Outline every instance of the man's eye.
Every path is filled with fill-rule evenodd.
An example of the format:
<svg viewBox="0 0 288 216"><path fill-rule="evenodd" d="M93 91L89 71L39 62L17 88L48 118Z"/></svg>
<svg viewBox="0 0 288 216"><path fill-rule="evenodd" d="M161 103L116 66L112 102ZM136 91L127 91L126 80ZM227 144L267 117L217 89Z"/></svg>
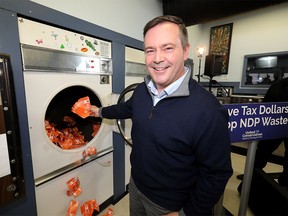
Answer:
<svg viewBox="0 0 288 216"><path fill-rule="evenodd" d="M165 52L172 52L173 51L173 47L167 47L163 50L165 50Z"/></svg>
<svg viewBox="0 0 288 216"><path fill-rule="evenodd" d="M152 54L154 51L155 50L146 50L146 54Z"/></svg>

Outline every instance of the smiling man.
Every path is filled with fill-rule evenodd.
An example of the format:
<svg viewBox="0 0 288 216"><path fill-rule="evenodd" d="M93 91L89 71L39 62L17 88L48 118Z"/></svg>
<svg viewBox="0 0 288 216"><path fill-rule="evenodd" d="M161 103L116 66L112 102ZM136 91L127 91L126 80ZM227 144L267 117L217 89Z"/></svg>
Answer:
<svg viewBox="0 0 288 216"><path fill-rule="evenodd" d="M92 116L98 116L111 119L115 118L122 119L131 118L133 123L131 134L133 145L130 158L131 164L131 178L129 186L130 202L130 216L155 216L162 215L169 216L212 215L212 209L223 193L228 180L232 174L230 151L230 141L228 127L228 112L210 92L205 89L191 77L191 70L183 65L188 56L190 46L188 40L187 30L183 22L179 17L171 16L160 16L148 22L144 28L144 46L146 67L149 73L144 82L138 85L130 99L123 103L101 108L91 106Z"/></svg>
<svg viewBox="0 0 288 216"><path fill-rule="evenodd" d="M177 80L185 74L184 65L183 63L188 57L189 50L190 46L188 42L188 39L183 36L183 44L181 40L181 36L178 25L169 22L165 22L155 26L147 32L144 29L145 39L144 43L145 49L145 62L150 75L156 86L158 93L161 93L164 89ZM185 34L187 38L187 30Z"/></svg>

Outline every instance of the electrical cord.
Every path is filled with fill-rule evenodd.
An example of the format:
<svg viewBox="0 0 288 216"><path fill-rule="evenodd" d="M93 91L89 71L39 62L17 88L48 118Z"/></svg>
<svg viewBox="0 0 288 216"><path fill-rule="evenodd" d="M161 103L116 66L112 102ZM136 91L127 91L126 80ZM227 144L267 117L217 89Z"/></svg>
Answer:
<svg viewBox="0 0 288 216"><path fill-rule="evenodd" d="M227 91L227 90L222 84L215 80L211 79L211 83L213 84L217 84L221 86L222 90L223 88L224 90L227 94L228 98L230 95L229 91Z"/></svg>
<svg viewBox="0 0 288 216"><path fill-rule="evenodd" d="M203 76L203 74L200 76L205 79L209 79L209 89L211 92L211 88L210 90L212 83L213 85L217 84L223 89L225 89L223 90L227 93L227 97L231 96L230 95L229 91L227 91L227 89L220 83L216 80L213 80L213 77L208 77L210 78Z"/></svg>

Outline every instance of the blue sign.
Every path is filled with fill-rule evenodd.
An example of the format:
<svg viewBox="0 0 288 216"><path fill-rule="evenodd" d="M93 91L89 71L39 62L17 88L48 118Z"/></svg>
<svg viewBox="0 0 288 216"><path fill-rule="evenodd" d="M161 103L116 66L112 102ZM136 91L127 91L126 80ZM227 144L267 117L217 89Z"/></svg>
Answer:
<svg viewBox="0 0 288 216"><path fill-rule="evenodd" d="M228 109L229 117L230 117L228 126L230 131L230 137L232 143L236 142L249 141L262 140L273 139L277 138L288 137L288 102L279 102L275 103L252 103L247 104L243 103L239 104L223 104Z"/></svg>

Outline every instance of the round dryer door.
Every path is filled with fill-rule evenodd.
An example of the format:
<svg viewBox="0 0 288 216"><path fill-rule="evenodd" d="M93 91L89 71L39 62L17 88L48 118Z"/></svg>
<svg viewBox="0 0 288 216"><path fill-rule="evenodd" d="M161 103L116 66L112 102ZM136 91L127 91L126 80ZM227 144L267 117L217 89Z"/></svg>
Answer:
<svg viewBox="0 0 288 216"><path fill-rule="evenodd" d="M120 119L117 119L116 121L119 130L126 143L127 144L132 147L132 140L131 135L132 121L129 119L124 120ZM132 96L133 92L139 84L140 83L134 83L125 88L120 95L118 99L117 104L118 104L127 100Z"/></svg>
<svg viewBox="0 0 288 216"><path fill-rule="evenodd" d="M53 97L48 106L45 115L45 126L46 132L48 137L55 146L62 150L68 151L73 149L77 149L81 148L89 143L97 134L102 122L102 119L93 117L82 118L76 114L71 111L72 106L81 98L88 96L90 100L90 103L100 107L101 103L99 99L95 93L88 88L83 86L71 86L62 90L58 94Z"/></svg>

